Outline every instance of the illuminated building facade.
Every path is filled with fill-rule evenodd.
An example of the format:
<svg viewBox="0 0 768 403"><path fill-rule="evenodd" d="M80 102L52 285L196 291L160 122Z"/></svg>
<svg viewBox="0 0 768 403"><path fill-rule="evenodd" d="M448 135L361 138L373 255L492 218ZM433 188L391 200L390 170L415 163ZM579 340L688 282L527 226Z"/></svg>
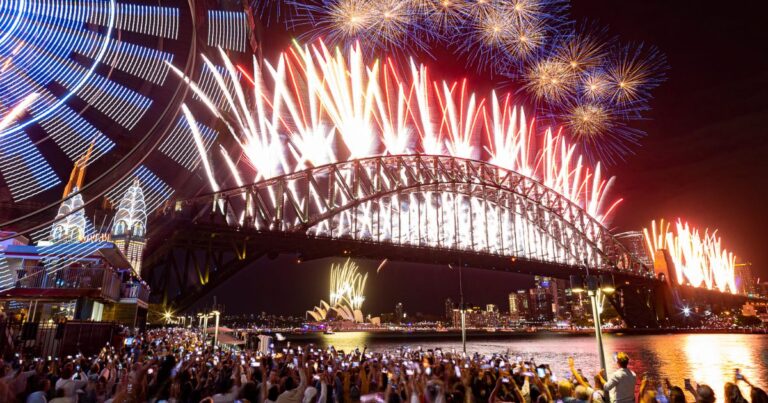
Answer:
<svg viewBox="0 0 768 403"><path fill-rule="evenodd" d="M86 229L86 221L84 209L83 210L84 201L81 195L78 193L73 196L63 201L59 208L55 221L51 227L50 240L55 243L67 243L80 242L85 239ZM78 188L76 186L72 191L77 192Z"/></svg>
<svg viewBox="0 0 768 403"><path fill-rule="evenodd" d="M735 269L735 276L737 280L736 286L738 290L742 290L743 293L750 296L758 296L760 292L757 281L752 270L752 264L748 262L744 263L735 264L734 271Z"/></svg>
<svg viewBox="0 0 768 403"><path fill-rule="evenodd" d="M509 304L510 320L517 322L524 320L528 315L529 306L529 302L527 294L525 290L518 290L517 292L513 292L509 294Z"/></svg>
<svg viewBox="0 0 768 403"><path fill-rule="evenodd" d="M398 302L395 307L395 322L397 323L401 323L404 321L405 315L404 306L402 302Z"/></svg>
<svg viewBox="0 0 768 403"><path fill-rule="evenodd" d="M479 306L473 306L469 303L465 311L466 326L469 328L498 328L501 324L501 317L500 313L494 304L488 304L485 309ZM461 309L453 309L452 318L453 327L458 328L461 326Z"/></svg>
<svg viewBox="0 0 768 403"><path fill-rule="evenodd" d="M45 245L28 245L18 242L4 247L0 254L0 303L8 315L20 320L41 323L55 323L74 320L117 322L128 326L143 326L148 308L149 287L130 272L130 264L122 253L110 242L53 243Z"/></svg>
<svg viewBox="0 0 768 403"><path fill-rule="evenodd" d="M454 307L455 309L455 304L451 298L447 298L444 303L444 317L448 322L452 321L453 313Z"/></svg>
<svg viewBox="0 0 768 403"><path fill-rule="evenodd" d="M86 234L86 222L83 197L78 191L82 187L85 176L87 165L94 145L91 145L87 152L76 161L70 174L70 177L63 191L63 201L60 206L54 222L51 227L50 240L55 243L62 243L81 242L85 240Z"/></svg>
<svg viewBox="0 0 768 403"><path fill-rule="evenodd" d="M112 240L117 247L126 257L130 263L135 273L140 273L142 256L146 243L147 217L143 191L138 180L134 180L134 183L127 190L120 201L114 218L112 230Z"/></svg>

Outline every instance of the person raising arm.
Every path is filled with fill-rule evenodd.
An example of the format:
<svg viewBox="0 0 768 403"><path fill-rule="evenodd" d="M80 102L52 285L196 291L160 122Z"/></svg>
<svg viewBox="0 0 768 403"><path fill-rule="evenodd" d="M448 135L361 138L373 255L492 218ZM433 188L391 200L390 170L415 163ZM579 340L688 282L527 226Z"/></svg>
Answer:
<svg viewBox="0 0 768 403"><path fill-rule="evenodd" d="M633 371L629 370L629 356L623 352L618 352L615 357L616 364L619 368L613 373L605 383L604 390L609 394L611 403L631 403L635 402L635 397L634 393L637 377Z"/></svg>

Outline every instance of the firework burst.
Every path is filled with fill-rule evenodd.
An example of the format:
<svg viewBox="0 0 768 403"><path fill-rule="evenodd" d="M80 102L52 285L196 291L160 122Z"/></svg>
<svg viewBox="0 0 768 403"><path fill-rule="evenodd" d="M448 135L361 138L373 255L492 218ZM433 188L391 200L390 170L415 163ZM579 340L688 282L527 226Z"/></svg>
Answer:
<svg viewBox="0 0 768 403"><path fill-rule="evenodd" d="M323 164L378 155L423 152L427 154L486 160L538 180L582 207L595 218L605 223L619 201L607 200L613 179L602 179L599 163L593 170L563 135L547 130L537 134L522 108L513 105L511 95L498 96L493 92L489 101L473 92L467 81L443 82L431 80L425 66L411 62L410 75L402 76L391 61L366 63L359 45L354 46L345 54L338 49L330 50L322 43L305 46L296 45L278 59L275 65L265 62L264 72L254 63L253 76L236 74L247 70L233 65L224 52L220 54L228 75L215 75L219 91L224 91L228 112L219 111L195 82L185 79L207 108L224 123L238 146L237 150L220 150L225 164L237 186ZM214 190L224 188L218 181L214 164L200 148L207 175ZM195 133L197 125L192 113L184 113ZM240 159L229 157L233 152L245 158Z"/></svg>
<svg viewBox="0 0 768 403"><path fill-rule="evenodd" d="M360 40L366 55L375 55L380 50L405 55L416 49L430 55L430 46L436 43L462 56L468 65L477 70L511 78L514 85L525 90L535 101L539 114L552 119L552 123L565 128L564 135L571 137L593 161L603 159L612 162L619 161L635 147L643 133L630 127L632 121L641 119L641 112L647 109L651 92L663 80L666 63L663 56L654 47L620 45L602 29L592 24L575 24L568 19L569 2L561 0L381 0L328 0L307 5L297 4L296 18L288 18L295 26L310 26L309 31L302 37L308 39L322 38L333 44L347 45Z"/></svg>
<svg viewBox="0 0 768 403"><path fill-rule="evenodd" d="M646 103L650 97L650 91L662 82L666 64L664 57L656 48L641 45L635 46L624 46L615 50L612 55L612 61L605 69L611 100L620 105L636 105Z"/></svg>
<svg viewBox="0 0 768 403"><path fill-rule="evenodd" d="M707 230L701 231L678 219L673 226L661 219L658 225L655 220L651 224L651 229L645 228L644 234L649 252L653 255L660 251L666 251L674 265L677 284L688 284L694 287L704 287L710 289L716 289L723 292L737 293L735 274L736 258L734 254L723 248L721 240L716 231L711 232Z"/></svg>
<svg viewBox="0 0 768 403"><path fill-rule="evenodd" d="M531 64L525 75L526 83L524 88L530 92L534 97L538 101L558 104L563 103L572 98L575 92L578 78L567 64L555 59L544 59Z"/></svg>
<svg viewBox="0 0 768 403"><path fill-rule="evenodd" d="M450 37L458 33L459 27L465 22L465 11L466 5L464 0L422 0L417 2L417 10L421 11L423 23L426 27L425 32L429 33L431 37L436 38Z"/></svg>

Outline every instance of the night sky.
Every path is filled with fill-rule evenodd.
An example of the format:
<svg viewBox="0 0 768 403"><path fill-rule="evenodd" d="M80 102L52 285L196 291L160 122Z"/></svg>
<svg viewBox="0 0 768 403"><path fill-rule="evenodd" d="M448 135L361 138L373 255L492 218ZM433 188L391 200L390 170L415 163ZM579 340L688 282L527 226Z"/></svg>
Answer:
<svg viewBox="0 0 768 403"><path fill-rule="evenodd" d="M750 9L751 3L736 7L722 3L636 0L626 1L572 1L572 15L578 20L586 19L604 24L624 42L643 42L658 46L667 56L670 67L667 80L654 94L647 120L635 124L648 134L634 153L608 171L618 177L613 191L624 200L612 224L616 232L640 229L654 218L674 219L681 217L698 227L718 228L725 247L752 264L756 274L768 281L768 254L763 236L768 224L768 137L766 131L768 120L768 51L768 32L762 10ZM229 313L266 311L274 313L300 313L327 297L330 259L296 264L294 257L285 256L274 260L261 260L213 292ZM390 263L377 275L375 271L379 262L360 261L361 266L370 272L364 312L391 312L396 302L403 302L408 312L441 313L444 297L458 298L458 271L441 267ZM506 308L506 295L512 290L531 286L531 277L469 269L464 272L466 300L475 304L496 303ZM433 68L432 78L439 78L443 72ZM459 71L445 71L446 75L463 74ZM200 304L212 302L210 297Z"/></svg>

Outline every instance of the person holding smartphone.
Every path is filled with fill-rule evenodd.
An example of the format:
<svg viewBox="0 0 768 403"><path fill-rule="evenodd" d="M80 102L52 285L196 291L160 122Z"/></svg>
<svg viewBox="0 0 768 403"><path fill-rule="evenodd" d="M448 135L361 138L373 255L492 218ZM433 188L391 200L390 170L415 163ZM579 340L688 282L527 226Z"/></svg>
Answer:
<svg viewBox="0 0 768 403"><path fill-rule="evenodd" d="M712 388L707 385L703 384L698 384L694 385L691 380L686 378L684 382L685 389L691 393L694 397L697 403L714 403L716 400L716 396Z"/></svg>

